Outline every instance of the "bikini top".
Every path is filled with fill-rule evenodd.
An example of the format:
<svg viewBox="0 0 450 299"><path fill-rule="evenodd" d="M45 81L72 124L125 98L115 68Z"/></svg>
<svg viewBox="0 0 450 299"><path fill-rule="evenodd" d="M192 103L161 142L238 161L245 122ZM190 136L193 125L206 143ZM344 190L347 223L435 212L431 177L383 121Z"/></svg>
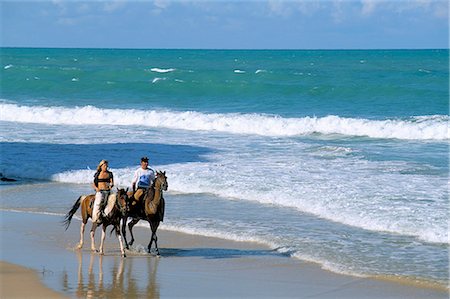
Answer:
<svg viewBox="0 0 450 299"><path fill-rule="evenodd" d="M94 176L94 183L96 187L98 187L98 183L101 182L107 183L111 181L113 179L113 175L112 172L108 171L107 170L108 176L107 178L100 178L98 177L100 173L101 172L96 172Z"/></svg>

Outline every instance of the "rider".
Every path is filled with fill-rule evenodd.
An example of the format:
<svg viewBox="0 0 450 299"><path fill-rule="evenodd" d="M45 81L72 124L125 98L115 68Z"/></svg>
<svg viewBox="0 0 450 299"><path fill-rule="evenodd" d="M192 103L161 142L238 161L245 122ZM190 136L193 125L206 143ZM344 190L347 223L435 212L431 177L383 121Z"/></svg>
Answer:
<svg viewBox="0 0 450 299"><path fill-rule="evenodd" d="M134 200L133 205L139 200L152 184L155 178L155 171L147 166L149 161L148 157L141 157L141 163L140 168L135 171L132 182L132 188L134 196Z"/></svg>
<svg viewBox="0 0 450 299"><path fill-rule="evenodd" d="M114 186L113 173L108 170L108 161L102 160L99 164L96 172L94 176L94 181L92 185L96 191L94 204L92 216L92 221L94 222L101 223L101 213L103 213L103 209L106 204L105 203L110 193L111 188Z"/></svg>

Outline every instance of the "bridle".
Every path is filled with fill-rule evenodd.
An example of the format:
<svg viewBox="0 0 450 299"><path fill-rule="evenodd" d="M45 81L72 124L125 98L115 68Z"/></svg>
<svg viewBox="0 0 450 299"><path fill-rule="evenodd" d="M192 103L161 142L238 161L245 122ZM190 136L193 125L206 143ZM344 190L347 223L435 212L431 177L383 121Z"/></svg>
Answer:
<svg viewBox="0 0 450 299"><path fill-rule="evenodd" d="M167 181L161 182L161 177L159 176L157 176L156 180L155 178L155 182L153 186L153 188L156 190L154 191L159 190L161 192L167 190ZM159 180L160 181L159 188L156 187L157 184L155 183Z"/></svg>
<svg viewBox="0 0 450 299"><path fill-rule="evenodd" d="M127 211L127 204L126 206L127 201L126 198L125 198L125 202L124 207L121 203L121 199L122 197L127 197L127 194L125 190L118 190L118 192L116 194L117 198L116 199L116 203L115 203L122 215L126 215L125 214ZM122 192L124 193L119 196L119 193L123 193Z"/></svg>

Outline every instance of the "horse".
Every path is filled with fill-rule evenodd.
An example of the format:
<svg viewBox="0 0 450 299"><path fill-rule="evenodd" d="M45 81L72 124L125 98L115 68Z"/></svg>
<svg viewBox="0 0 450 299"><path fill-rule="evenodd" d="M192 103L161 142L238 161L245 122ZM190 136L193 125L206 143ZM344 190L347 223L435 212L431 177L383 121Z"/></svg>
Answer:
<svg viewBox="0 0 450 299"><path fill-rule="evenodd" d="M122 239L120 232L120 221L126 213L127 203L127 190L121 189L117 189L117 193L110 194L107 201L104 211L106 215L101 218L102 222L102 232L101 243L99 249L99 253L103 255L104 253L104 242L107 226L113 225L117 236L119 241L121 253L123 257L126 257L123 246ZM67 230L71 222L73 216L81 205L81 211L82 221L80 231L80 241L77 246L77 249L81 249L83 245L84 234L85 226L89 218L92 218L93 202L95 199L95 194L83 195L78 198L68 213L65 215L63 223ZM96 229L99 224L94 222L90 231L91 241L91 250L96 251L94 238Z"/></svg>
<svg viewBox="0 0 450 299"><path fill-rule="evenodd" d="M164 172L158 171L155 179L151 186L145 194L143 200L134 206L128 202L128 211L122 220L122 234L125 242L125 246L128 250L134 241L134 236L132 230L135 224L140 220L145 220L149 222L152 234L147 249L150 254L153 242L155 242L155 247L157 255L160 255L157 243L157 239L156 232L162 220L163 222L165 206L165 201L163 197L163 191L167 191L168 187L167 179L165 171ZM126 225L128 217L133 218L128 224L131 236L130 242L128 244L126 237Z"/></svg>

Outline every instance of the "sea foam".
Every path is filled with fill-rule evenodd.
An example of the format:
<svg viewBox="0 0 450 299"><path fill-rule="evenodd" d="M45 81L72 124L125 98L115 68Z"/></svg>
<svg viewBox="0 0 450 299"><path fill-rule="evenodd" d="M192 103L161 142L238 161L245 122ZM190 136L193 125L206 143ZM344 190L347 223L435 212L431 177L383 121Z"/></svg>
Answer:
<svg viewBox="0 0 450 299"><path fill-rule="evenodd" d="M217 113L204 113L193 111L178 112L170 111L124 109L106 109L88 106L69 108L65 107L21 106L14 104L1 103L0 108L1 112L0 120L5 121L23 123L35 123L61 125L111 125L132 126L136 125L157 128L163 128L199 131L215 131L236 134L251 134L265 136L297 136L315 134L336 134L352 136L364 136L372 138L391 138L411 140L445 140L450 139L449 126L449 116L445 115L423 116L418 116L402 119L373 120L357 118L346 118L333 115L321 117L284 118L276 115Z"/></svg>
<svg viewBox="0 0 450 299"><path fill-rule="evenodd" d="M286 177L267 190L268 182L264 176L259 174L257 170L253 169L255 176L249 175L251 171L242 166L239 172L241 176L231 173L232 180L223 177L220 166L217 170L207 163L184 163L164 166L164 170L170 173L170 194L208 194L229 200L244 200L270 206L294 209L336 222L371 231L380 231L416 237L421 240L432 243L449 243L448 233L442 219L446 217L445 212L436 210L432 206L425 206L419 209L415 207L407 208L404 203L391 200L396 196L412 196L409 193L405 195L403 186L408 184L407 179L419 179L413 177L403 179L399 176L386 178L378 184L370 178L361 180L358 184L351 183L355 179L351 176L342 171L343 180L340 186L333 187L335 183L332 178L325 177L325 181L332 181L328 186L310 174L295 173L295 177L303 180L300 186ZM89 184L92 180L92 170L85 169L68 171L55 174L49 178L53 181L66 183ZM111 169L114 174L116 186L129 187L134 168L125 168ZM429 191L429 198L437 198L441 188L431 182L423 181L424 188ZM377 196L370 196L379 185L384 186ZM431 223L426 215L434 210L434 219ZM367 189L368 194L361 190L362 186ZM354 168L352 172L358 172L358 168Z"/></svg>
<svg viewBox="0 0 450 299"><path fill-rule="evenodd" d="M164 69L158 68L151 68L150 70L153 72L162 73L166 73L175 71L175 69L173 68Z"/></svg>

